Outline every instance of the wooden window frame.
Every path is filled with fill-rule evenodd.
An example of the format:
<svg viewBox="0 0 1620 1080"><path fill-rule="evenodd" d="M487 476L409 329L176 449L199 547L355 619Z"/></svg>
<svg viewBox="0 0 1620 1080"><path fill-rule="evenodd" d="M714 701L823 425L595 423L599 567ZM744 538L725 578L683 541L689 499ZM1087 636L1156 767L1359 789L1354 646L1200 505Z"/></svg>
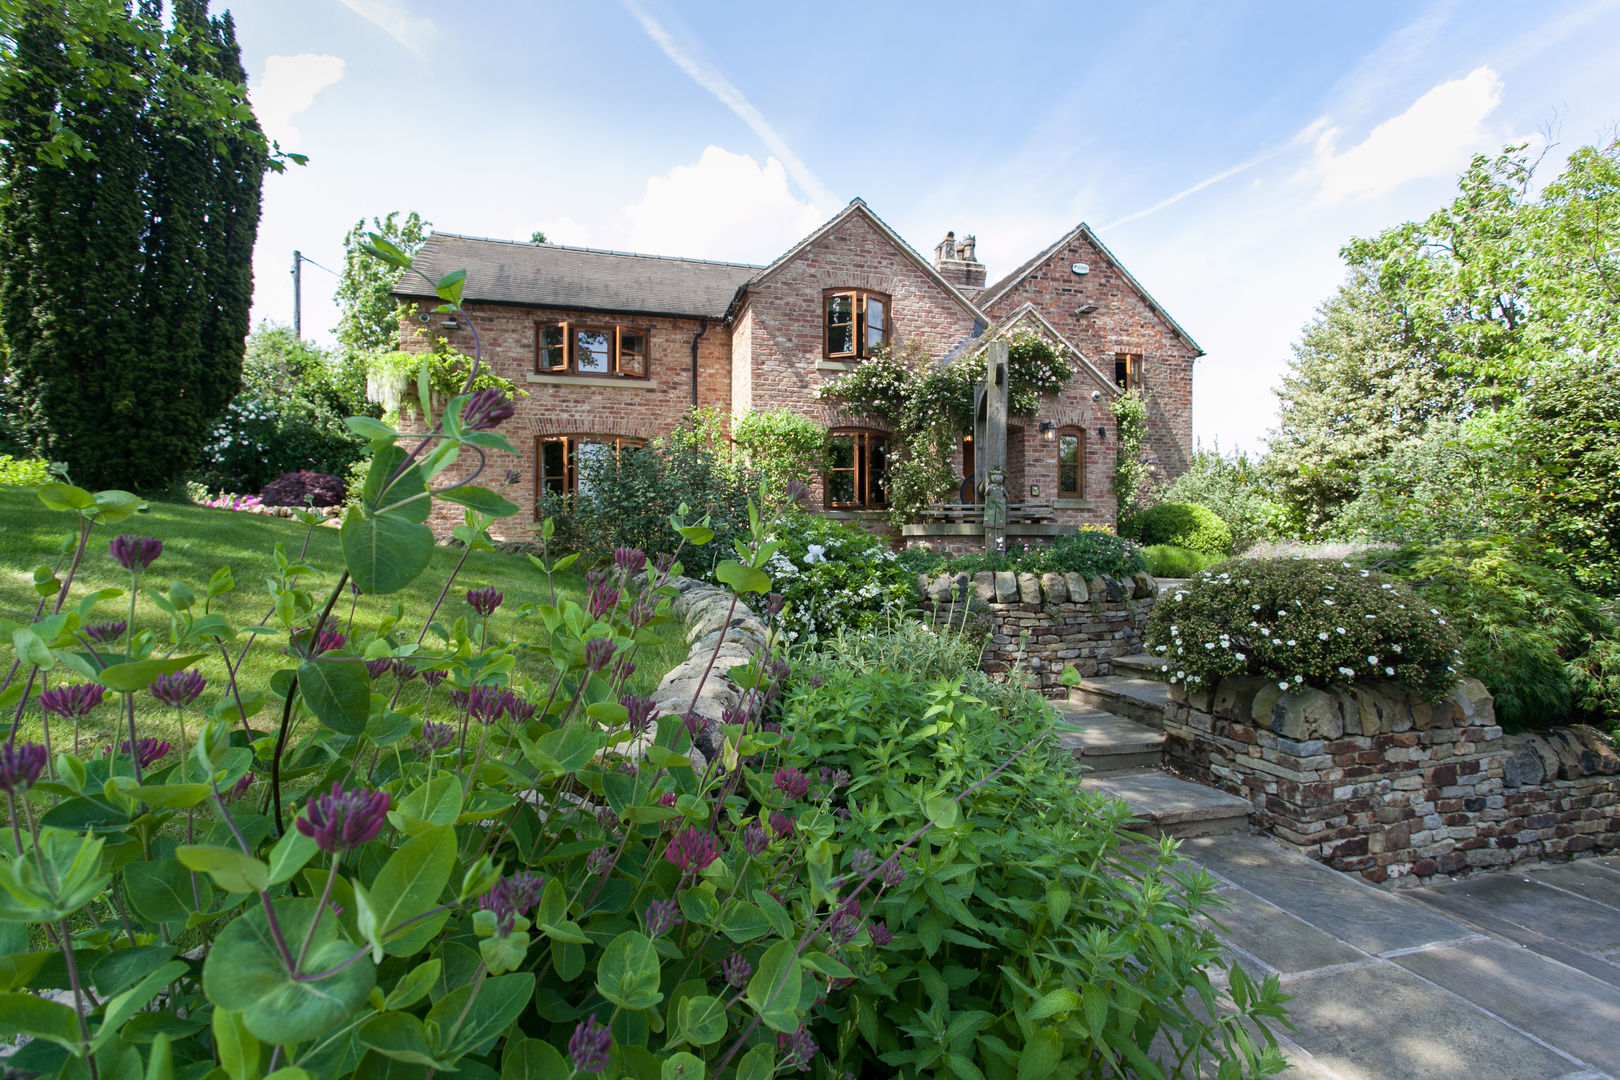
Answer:
<svg viewBox="0 0 1620 1080"><path fill-rule="evenodd" d="M888 294L866 289L835 288L823 290L823 352L826 359L853 361L870 357L873 346L868 343L867 314L869 302L875 299L881 303L884 315L882 336L878 344L886 344L891 338L894 311L892 297ZM852 351L834 352L831 347L831 333L833 324L830 319L832 301L839 296L851 297L851 323L845 324L850 326Z"/></svg>
<svg viewBox="0 0 1620 1080"><path fill-rule="evenodd" d="M835 469L829 462L824 481L827 508L834 510L876 510L887 508L886 485L888 474L888 447L891 437L887 432L865 428L837 428L828 433L829 440L846 437L853 439L854 459L849 469ZM854 501L834 502L832 475L848 471L853 474ZM884 454L884 463L879 481L875 486L871 461L873 441L882 441Z"/></svg>
<svg viewBox="0 0 1620 1080"><path fill-rule="evenodd" d="M1056 444L1057 448L1056 456L1057 474L1056 497L1083 498L1085 493L1086 455L1086 434L1083 428L1071 425L1058 428ZM1064 476L1063 445L1065 438L1073 438L1077 441L1075 467L1075 488L1071 491L1065 490L1063 484Z"/></svg>
<svg viewBox="0 0 1620 1080"><path fill-rule="evenodd" d="M1142 353L1115 352L1115 384L1125 390L1140 390L1144 387L1143 369L1144 365ZM1120 377L1121 365L1124 365L1124 381Z"/></svg>
<svg viewBox="0 0 1620 1080"><path fill-rule="evenodd" d="M534 511L536 521L542 518L541 502L548 489L545 484L544 461L544 445L555 442L563 444L563 488L558 494L566 498L578 494L578 473L577 454L580 444L612 445L616 453L645 446L645 440L636 437L585 433L558 433L535 436L534 443Z"/></svg>
<svg viewBox="0 0 1620 1080"><path fill-rule="evenodd" d="M632 324L576 322L572 320L536 320L534 327L534 370L535 374L583 378L647 380L651 375L651 329L645 325ZM609 370L605 372L579 371L577 361L576 335L583 332L606 333L609 339ZM642 370L638 373L625 371L623 360L623 341L626 336L640 336L644 345L640 353ZM548 351L543 339L547 330L560 330L562 335L562 366L546 366L545 358Z"/></svg>

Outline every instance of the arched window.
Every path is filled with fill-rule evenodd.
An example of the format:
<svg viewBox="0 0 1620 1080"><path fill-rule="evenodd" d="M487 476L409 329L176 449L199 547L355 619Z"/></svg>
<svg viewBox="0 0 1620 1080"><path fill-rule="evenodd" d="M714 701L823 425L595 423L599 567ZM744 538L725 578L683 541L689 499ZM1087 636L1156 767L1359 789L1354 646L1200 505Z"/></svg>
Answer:
<svg viewBox="0 0 1620 1080"><path fill-rule="evenodd" d="M826 479L826 503L829 508L869 509L887 507L886 482L888 439L883 433L860 429L835 429L829 435L829 455Z"/></svg>
<svg viewBox="0 0 1620 1080"><path fill-rule="evenodd" d="M1085 431L1078 427L1067 426L1060 429L1057 437L1058 477L1057 496L1078 498L1083 496L1085 465Z"/></svg>
<svg viewBox="0 0 1620 1080"><path fill-rule="evenodd" d="M644 440L610 435L548 435L535 438L535 470L536 518L541 516L539 501L546 496L565 496L589 489L589 480L580 476L580 468L604 454L617 454L626 448L640 447Z"/></svg>

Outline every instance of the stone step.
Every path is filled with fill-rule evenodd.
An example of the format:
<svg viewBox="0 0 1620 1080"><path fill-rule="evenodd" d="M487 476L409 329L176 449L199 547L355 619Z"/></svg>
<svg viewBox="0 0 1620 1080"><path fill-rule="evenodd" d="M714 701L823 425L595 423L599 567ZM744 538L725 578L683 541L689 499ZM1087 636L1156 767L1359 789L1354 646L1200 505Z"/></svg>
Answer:
<svg viewBox="0 0 1620 1080"><path fill-rule="evenodd" d="M1058 703L1055 723L1061 743L1070 749L1075 759L1095 773L1115 772L1130 769L1157 766L1162 760L1163 733L1109 713L1068 703Z"/></svg>
<svg viewBox="0 0 1620 1080"><path fill-rule="evenodd" d="M1152 679L1160 679L1169 662L1165 658L1146 653L1139 653L1111 658L1110 662L1113 674Z"/></svg>
<svg viewBox="0 0 1620 1080"><path fill-rule="evenodd" d="M1248 832L1251 805L1243 798L1187 781L1155 768L1143 768L1108 774L1087 776L1081 786L1125 801L1137 819L1131 826L1139 831L1179 837L1194 837Z"/></svg>
<svg viewBox="0 0 1620 1080"><path fill-rule="evenodd" d="M1069 701L1074 704L1104 711L1161 730L1164 725L1164 711L1169 702L1169 686L1157 680L1126 675L1088 677L1070 691Z"/></svg>

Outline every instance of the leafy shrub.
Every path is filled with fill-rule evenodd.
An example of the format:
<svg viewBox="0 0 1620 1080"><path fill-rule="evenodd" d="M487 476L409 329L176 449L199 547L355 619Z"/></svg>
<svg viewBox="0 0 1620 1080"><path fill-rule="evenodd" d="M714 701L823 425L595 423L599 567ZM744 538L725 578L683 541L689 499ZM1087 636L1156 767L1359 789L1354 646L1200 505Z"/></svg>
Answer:
<svg viewBox="0 0 1620 1080"><path fill-rule="evenodd" d="M1598 597L1578 587L1565 574L1532 561L1519 543L1477 540L1411 547L1367 557L1368 564L1411 583L1423 598L1448 614L1461 633L1462 669L1481 680L1494 696L1496 716L1505 725L1518 728L1585 721L1613 728L1620 720L1620 627Z"/></svg>
<svg viewBox="0 0 1620 1080"><path fill-rule="evenodd" d="M791 482L807 483L824 472L827 458L827 428L802 414L778 409L744 413L733 420L731 437L766 485L772 502L779 500Z"/></svg>
<svg viewBox="0 0 1620 1080"><path fill-rule="evenodd" d="M1444 615L1403 583L1349 564L1306 560L1236 560L1198 574L1187 585L1160 597L1146 629L1147 646L1170 661L1170 681L1210 688L1226 676L1251 675L1273 679L1286 688L1331 686L1362 678L1392 679L1413 688L1430 700L1441 698L1458 680L1457 634Z"/></svg>
<svg viewBox="0 0 1620 1080"><path fill-rule="evenodd" d="M1210 925L1199 918L1217 905L1212 878L1184 863L1171 844L1128 843L1125 805L1081 787L1075 761L1053 736L1050 707L1035 693L1019 692L1003 711L965 692L958 673L935 681L888 659L898 650L889 646L871 667L843 650L799 659L783 713L784 732L824 767L854 778L846 793L851 814L840 836L845 852L887 852L916 834L917 872L880 895L870 914L894 932L895 949L856 975L838 1032L874 1061L863 1075L980 1076L1009 1080L1028 1071L1030 1060L1063 1064L1065 1076L1215 1075L1200 1068L1225 1059L1221 1076L1268 1075L1281 1069L1280 1055L1244 1025L1281 1016L1275 975L1258 984L1225 958ZM1227 967L1240 1019L1223 1017L1224 996L1209 980L1216 967ZM1053 1008L1071 1010L1069 1023L1043 1022ZM1148 1046L1167 1072L1140 1067ZM968 792L956 802L938 792Z"/></svg>
<svg viewBox="0 0 1620 1080"><path fill-rule="evenodd" d="M1103 575L1124 579L1145 570L1147 565L1140 545L1103 529L1083 528L1075 534L1057 537L1050 544L1028 544L1018 541L1009 542L1006 553L971 553L939 561L937 572L974 574L981 571L1044 572L1077 573L1087 577Z"/></svg>
<svg viewBox="0 0 1620 1080"><path fill-rule="evenodd" d="M335 506L342 505L347 494L344 482L337 477L309 470L301 470L284 474L262 488L259 497L263 504L273 506Z"/></svg>
<svg viewBox="0 0 1620 1080"><path fill-rule="evenodd" d="M13 457L8 455L0 455L0 484L24 486L35 486L48 482L50 478L48 463L39 459Z"/></svg>
<svg viewBox="0 0 1620 1080"><path fill-rule="evenodd" d="M1160 503L1129 519L1125 531L1144 545L1174 545L1212 556L1230 556L1233 548L1233 535L1229 526L1211 509L1196 503L1167 503Z"/></svg>
<svg viewBox="0 0 1620 1080"><path fill-rule="evenodd" d="M913 594L913 577L883 539L849 524L803 512L793 512L783 516L774 537L781 545L767 565L775 588L790 605L784 617L788 641L810 643L845 630L859 634L879 626L893 611L905 609Z"/></svg>
<svg viewBox="0 0 1620 1080"><path fill-rule="evenodd" d="M1200 446L1193 454L1186 471L1156 494L1160 501L1174 503L1196 503L1207 507L1216 513L1232 531L1234 552L1245 553L1254 543L1277 538L1287 527L1287 511L1271 490L1271 485L1259 466L1242 451L1223 455L1218 446L1208 450Z"/></svg>
<svg viewBox="0 0 1620 1080"><path fill-rule="evenodd" d="M1149 573L1156 577L1171 578L1188 578L1225 560L1219 556L1208 555L1178 546L1165 544L1149 546L1143 549Z"/></svg>

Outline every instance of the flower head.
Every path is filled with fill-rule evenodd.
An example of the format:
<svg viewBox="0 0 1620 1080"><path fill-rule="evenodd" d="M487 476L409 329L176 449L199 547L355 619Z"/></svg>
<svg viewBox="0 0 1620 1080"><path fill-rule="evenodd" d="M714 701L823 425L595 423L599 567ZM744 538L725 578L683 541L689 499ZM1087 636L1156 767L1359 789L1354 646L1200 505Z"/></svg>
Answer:
<svg viewBox="0 0 1620 1080"><path fill-rule="evenodd" d="M627 656L622 654L614 660L611 670L611 680L624 684L634 673L637 667Z"/></svg>
<svg viewBox="0 0 1620 1080"><path fill-rule="evenodd" d="M728 985L739 990L746 987L752 973L751 963L740 953L734 953L721 963L721 972Z"/></svg>
<svg viewBox="0 0 1620 1080"><path fill-rule="evenodd" d="M44 745L33 743L16 744L8 742L0 744L0 790L13 795L23 793L35 783L47 760L47 753Z"/></svg>
<svg viewBox="0 0 1620 1080"><path fill-rule="evenodd" d="M861 921L861 909L858 899L851 897L838 907L826 921L825 930L831 940L840 945L848 944L858 935Z"/></svg>
<svg viewBox="0 0 1620 1080"><path fill-rule="evenodd" d="M606 668L613 658L616 652L616 647L611 638L599 637L586 642L584 650L585 667L592 672L599 672Z"/></svg>
<svg viewBox="0 0 1620 1080"><path fill-rule="evenodd" d="M81 719L102 702L106 691L100 684L78 684L69 686L63 686L44 692L40 695L40 705L45 712L67 719Z"/></svg>
<svg viewBox="0 0 1620 1080"><path fill-rule="evenodd" d="M652 597L643 596L637 598L626 614L626 620L632 628L638 629L647 625L656 614L656 602Z"/></svg>
<svg viewBox="0 0 1620 1080"><path fill-rule="evenodd" d="M255 775L249 770L233 784L222 796L225 802L233 802L243 797L252 785Z"/></svg>
<svg viewBox="0 0 1620 1080"><path fill-rule="evenodd" d="M647 560L646 554L640 549L622 546L615 549L613 558L616 566L627 575L634 575L639 573L645 568Z"/></svg>
<svg viewBox="0 0 1620 1080"><path fill-rule="evenodd" d="M494 429L514 414L515 410L513 405L499 389L487 388L475 392L469 397L462 411L461 422L463 428L472 431L485 431Z"/></svg>
<svg viewBox="0 0 1620 1080"><path fill-rule="evenodd" d="M456 738L456 731L453 725L431 721L424 721L418 744L421 749L430 752L445 749L454 743Z"/></svg>
<svg viewBox="0 0 1620 1080"><path fill-rule="evenodd" d="M499 879L479 901L480 908L494 912L499 932L503 935L511 932L517 917L525 916L539 901L546 879L542 876L525 871Z"/></svg>
<svg viewBox="0 0 1620 1080"><path fill-rule="evenodd" d="M883 863L880 871L885 887L896 887L906 879L906 872L895 858L891 857Z"/></svg>
<svg viewBox="0 0 1620 1080"><path fill-rule="evenodd" d="M524 723L532 719L537 709L536 705L508 690L501 695L501 708L506 717L517 723Z"/></svg>
<svg viewBox="0 0 1620 1080"><path fill-rule="evenodd" d="M174 708L182 708L192 703L201 693L206 685L206 680L195 668L176 673L160 675L149 685L148 692L159 701Z"/></svg>
<svg viewBox="0 0 1620 1080"><path fill-rule="evenodd" d="M627 709L630 730L637 733L647 730L658 716L657 703L653 699L645 697L628 696L621 699L621 704Z"/></svg>
<svg viewBox="0 0 1620 1080"><path fill-rule="evenodd" d="M314 638L310 645L310 656L318 655L330 652L342 650L346 644L346 635L337 630L323 629L319 635Z"/></svg>
<svg viewBox="0 0 1620 1080"><path fill-rule="evenodd" d="M597 583L589 587L587 599L587 607L593 619L602 619L616 608L622 596L621 590L604 583Z"/></svg>
<svg viewBox="0 0 1620 1080"><path fill-rule="evenodd" d="M604 873L612 867L615 861L614 850L605 844L592 850L586 861L586 870L592 876Z"/></svg>
<svg viewBox="0 0 1620 1080"><path fill-rule="evenodd" d="M671 930L683 921L679 916L677 902L671 899L655 900L646 908L645 919L647 932L650 937L656 938Z"/></svg>
<svg viewBox="0 0 1620 1080"><path fill-rule="evenodd" d="M144 570L161 555L163 547L162 542L156 538L144 537L128 534L122 534L110 540L109 549L110 554L119 565L133 573L137 573Z"/></svg>
<svg viewBox="0 0 1620 1080"><path fill-rule="evenodd" d="M418 677L418 672L414 665L406 658L397 658L392 661L392 669L397 679L403 682L412 680Z"/></svg>
<svg viewBox="0 0 1620 1080"><path fill-rule="evenodd" d="M810 1071L812 1062L819 1049L805 1027L801 1026L793 1034L779 1033L777 1037L778 1049L782 1064L802 1072Z"/></svg>
<svg viewBox="0 0 1620 1080"><path fill-rule="evenodd" d="M765 610L768 617L773 619L780 615L785 605L786 599L780 592L770 592L765 599Z"/></svg>
<svg viewBox="0 0 1620 1080"><path fill-rule="evenodd" d="M488 619L501 604L504 599L503 593L492 587L487 587L482 589L470 590L465 594L467 603L480 615Z"/></svg>
<svg viewBox="0 0 1620 1080"><path fill-rule="evenodd" d="M579 1023L567 1046L575 1069L581 1073L593 1074L603 1072L609 1061L609 1052L612 1045L612 1036L610 1027L597 1023L596 1016L593 1012L586 1020Z"/></svg>
<svg viewBox="0 0 1620 1080"><path fill-rule="evenodd" d="M770 837L762 825L757 822L752 822L743 831L743 845L748 854L756 857L762 853L769 847Z"/></svg>
<svg viewBox="0 0 1620 1080"><path fill-rule="evenodd" d="M769 824L771 833L778 838L790 836L795 832L795 823L793 819L780 811L772 811L769 816Z"/></svg>
<svg viewBox="0 0 1620 1080"><path fill-rule="evenodd" d="M660 795L658 802L660 806L672 809L676 807L678 800L678 794L674 791L667 791Z"/></svg>
<svg viewBox="0 0 1620 1080"><path fill-rule="evenodd" d="M790 504L796 504L808 497L810 490L806 484L796 479L788 482L784 492L784 500Z"/></svg>
<svg viewBox="0 0 1620 1080"><path fill-rule="evenodd" d="M884 922L876 922L869 925L869 932L872 943L879 947L886 947L893 941L893 935Z"/></svg>
<svg viewBox="0 0 1620 1080"><path fill-rule="evenodd" d="M172 747L170 742L147 738L136 739L132 752L129 740L120 741L117 748L117 753L133 756L144 770L167 755ZM105 752L110 754L114 751L109 746Z"/></svg>
<svg viewBox="0 0 1620 1080"><path fill-rule="evenodd" d="M441 670L422 670L419 675L430 688L436 687L446 679L448 672Z"/></svg>
<svg viewBox="0 0 1620 1080"><path fill-rule="evenodd" d="M373 839L382 831L391 800L388 793L360 787L346 790L335 780L330 792L314 796L306 804L304 814L297 819L296 826L300 832L316 841L318 847L329 853L337 853L357 848Z"/></svg>
<svg viewBox="0 0 1620 1080"><path fill-rule="evenodd" d="M776 769L773 775L774 787L788 798L795 800L803 798L808 792L810 784L809 778L799 769L790 767Z"/></svg>
<svg viewBox="0 0 1620 1080"><path fill-rule="evenodd" d="M660 552L655 556L654 563L654 567L660 577L668 574L676 561L674 553L664 552Z"/></svg>
<svg viewBox="0 0 1620 1080"><path fill-rule="evenodd" d="M715 861L719 854L718 844L712 833L690 826L673 836L665 850L665 858L684 873L693 873L703 870Z"/></svg>
<svg viewBox="0 0 1620 1080"><path fill-rule="evenodd" d="M84 627L85 634L94 643L103 645L108 644L121 638L128 624L123 620L113 620Z"/></svg>

